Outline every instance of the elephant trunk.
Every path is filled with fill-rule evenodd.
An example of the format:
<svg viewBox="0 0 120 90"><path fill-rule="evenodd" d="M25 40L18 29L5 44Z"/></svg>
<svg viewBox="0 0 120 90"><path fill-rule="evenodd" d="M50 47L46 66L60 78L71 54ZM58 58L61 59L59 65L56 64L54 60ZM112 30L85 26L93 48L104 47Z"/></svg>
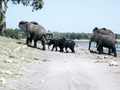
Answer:
<svg viewBox="0 0 120 90"><path fill-rule="evenodd" d="M90 52L91 43L92 41L90 39L89 43L89 47L88 49Z"/></svg>

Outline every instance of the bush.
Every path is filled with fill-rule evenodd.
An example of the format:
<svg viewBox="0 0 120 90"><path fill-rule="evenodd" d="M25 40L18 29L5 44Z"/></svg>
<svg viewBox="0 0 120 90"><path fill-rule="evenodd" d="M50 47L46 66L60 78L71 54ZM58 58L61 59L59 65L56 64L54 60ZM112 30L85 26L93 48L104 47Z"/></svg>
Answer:
<svg viewBox="0 0 120 90"><path fill-rule="evenodd" d="M9 37L16 39L20 39L20 38L15 30L9 29L7 29L6 32L6 36Z"/></svg>

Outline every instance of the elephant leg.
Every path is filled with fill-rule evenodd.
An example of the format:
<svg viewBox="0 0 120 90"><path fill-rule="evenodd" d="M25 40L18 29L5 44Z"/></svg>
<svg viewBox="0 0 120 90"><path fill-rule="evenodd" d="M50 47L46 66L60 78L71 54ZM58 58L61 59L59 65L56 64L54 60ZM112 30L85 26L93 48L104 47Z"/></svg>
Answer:
<svg viewBox="0 0 120 90"><path fill-rule="evenodd" d="M32 43L32 39L30 39L30 47Z"/></svg>
<svg viewBox="0 0 120 90"><path fill-rule="evenodd" d="M54 47L56 46L54 44L51 51L53 51Z"/></svg>
<svg viewBox="0 0 120 90"><path fill-rule="evenodd" d="M26 40L26 44L28 45L28 37Z"/></svg>
<svg viewBox="0 0 120 90"><path fill-rule="evenodd" d="M30 46L30 38L27 38L26 42L27 46Z"/></svg>
<svg viewBox="0 0 120 90"><path fill-rule="evenodd" d="M114 57L117 57L116 50L116 48L114 48L112 49L114 53Z"/></svg>
<svg viewBox="0 0 120 90"><path fill-rule="evenodd" d="M63 52L63 47L60 47L60 52Z"/></svg>
<svg viewBox="0 0 120 90"><path fill-rule="evenodd" d="M75 47L71 48L73 54L74 52L75 54L74 48Z"/></svg>
<svg viewBox="0 0 120 90"><path fill-rule="evenodd" d="M36 45L37 41L38 40L34 40L34 48L38 47L37 46L37 43Z"/></svg>
<svg viewBox="0 0 120 90"><path fill-rule="evenodd" d="M101 50L103 54L103 47L101 47Z"/></svg>
<svg viewBox="0 0 120 90"><path fill-rule="evenodd" d="M68 54L67 48L66 46L65 49Z"/></svg>
<svg viewBox="0 0 120 90"><path fill-rule="evenodd" d="M55 45L56 51L59 51L57 49L57 45L56 47Z"/></svg>
<svg viewBox="0 0 120 90"><path fill-rule="evenodd" d="M103 47L99 47L97 49L98 52L100 49L101 48L101 53L103 53Z"/></svg>
<svg viewBox="0 0 120 90"><path fill-rule="evenodd" d="M42 43L43 47L42 50L45 50L45 39L46 41L45 36L42 36Z"/></svg>
<svg viewBox="0 0 120 90"><path fill-rule="evenodd" d="M45 41L42 41L43 49L41 50L45 50Z"/></svg>
<svg viewBox="0 0 120 90"><path fill-rule="evenodd" d="M62 48L60 46L60 52L62 52Z"/></svg>
<svg viewBox="0 0 120 90"><path fill-rule="evenodd" d="M99 51L99 47L98 46L97 51Z"/></svg>
<svg viewBox="0 0 120 90"><path fill-rule="evenodd" d="M60 52L61 52L65 51L63 50L65 46L66 45L62 45L60 48Z"/></svg>
<svg viewBox="0 0 120 90"><path fill-rule="evenodd" d="M111 55L111 49L109 48L108 56L109 55Z"/></svg>
<svg viewBox="0 0 120 90"><path fill-rule="evenodd" d="M103 53L102 52L102 48L103 47L99 46L99 54Z"/></svg>

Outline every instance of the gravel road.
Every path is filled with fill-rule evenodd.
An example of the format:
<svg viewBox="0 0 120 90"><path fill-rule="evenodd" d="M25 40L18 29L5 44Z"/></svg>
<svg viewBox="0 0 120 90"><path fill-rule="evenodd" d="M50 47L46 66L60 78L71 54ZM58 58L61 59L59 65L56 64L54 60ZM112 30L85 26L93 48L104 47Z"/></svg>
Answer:
<svg viewBox="0 0 120 90"><path fill-rule="evenodd" d="M35 58L34 61L33 65L31 65L31 69L23 73L23 75L19 78L15 78L9 82L8 87L2 90L5 90L49 90L120 90L120 55L116 58L110 55L105 55L107 54L101 55L93 53L89 53L88 48L89 47L82 47L78 46L80 47L75 47L75 49L76 53L62 53L48 50L44 51L39 50L39 58ZM109 66L109 62L112 62L110 61L114 61L118 63L118 66Z"/></svg>

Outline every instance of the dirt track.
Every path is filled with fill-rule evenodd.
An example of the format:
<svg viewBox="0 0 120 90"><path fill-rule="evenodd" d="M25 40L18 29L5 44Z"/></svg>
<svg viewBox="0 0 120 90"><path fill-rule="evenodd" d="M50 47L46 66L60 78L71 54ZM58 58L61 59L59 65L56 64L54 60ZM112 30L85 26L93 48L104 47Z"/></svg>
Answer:
<svg viewBox="0 0 120 90"><path fill-rule="evenodd" d="M120 90L120 58L119 54L117 58L112 57L114 56L106 55L101 55L90 53L89 54L88 47L75 47L75 49L76 53L62 53L54 51L52 53L50 50L42 51L40 49L39 54L39 58L35 58L34 61L33 66L31 66L31 69L25 72L21 77L22 78L16 78L10 82L9 83L7 88L3 89L4 90L12 90L10 89L19 90ZM109 66L109 61L114 61L115 59L118 64L118 66Z"/></svg>

